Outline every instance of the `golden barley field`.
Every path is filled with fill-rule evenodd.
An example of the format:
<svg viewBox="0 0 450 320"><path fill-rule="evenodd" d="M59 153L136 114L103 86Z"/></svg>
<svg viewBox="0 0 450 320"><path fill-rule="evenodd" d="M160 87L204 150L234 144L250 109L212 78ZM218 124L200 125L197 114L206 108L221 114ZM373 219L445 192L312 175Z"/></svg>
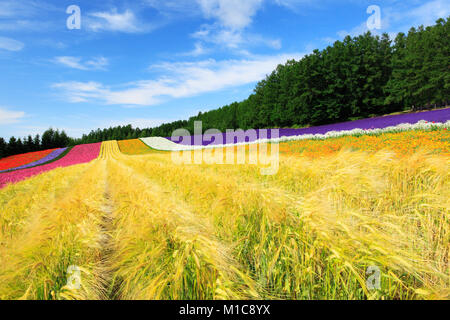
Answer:
<svg viewBox="0 0 450 320"><path fill-rule="evenodd" d="M0 190L0 299L330 299L448 299L450 295L449 259L450 235L450 159L448 154L416 150L400 157L388 148L371 152L343 149L321 158L286 152L281 154L278 174L262 176L258 165L173 164L170 153L122 154L116 141L102 143L100 157L92 162L54 170ZM380 268L380 288L368 288L368 268L372 266ZM80 286L75 288L67 283L71 265L79 269Z"/></svg>

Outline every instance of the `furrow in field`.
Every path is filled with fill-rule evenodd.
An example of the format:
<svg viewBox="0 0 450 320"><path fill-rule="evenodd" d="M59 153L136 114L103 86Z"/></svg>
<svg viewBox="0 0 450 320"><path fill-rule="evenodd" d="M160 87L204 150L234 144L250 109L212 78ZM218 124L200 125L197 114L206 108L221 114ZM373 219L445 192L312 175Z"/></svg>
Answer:
<svg viewBox="0 0 450 320"><path fill-rule="evenodd" d="M257 298L258 294L252 279L243 273L238 263L233 259L230 248L216 238L211 221L193 212L183 201L136 172L132 167L126 165L114 159L110 164L109 186L114 204L114 232L115 253L114 258L116 282L120 283L120 297L124 299L204 299Z"/></svg>
<svg viewBox="0 0 450 320"><path fill-rule="evenodd" d="M177 165L172 161L170 153L128 156L122 154L116 141L102 143L99 159L90 163L52 171L0 190L0 204L7 209L0 219L0 299L16 298L43 299L215 299L282 298L296 299L439 298L449 297L448 254L450 191L450 161L448 157L419 152L399 158L387 151L368 154L363 152L341 152L322 158L280 156L280 171L275 176L262 176L257 165ZM365 280L368 265L381 268L383 290L368 291ZM81 274L82 284L77 290L67 283L69 266Z"/></svg>
<svg viewBox="0 0 450 320"><path fill-rule="evenodd" d="M112 141L103 142L101 146L100 154L98 159L102 160L115 159L121 155L121 153L116 140Z"/></svg>
<svg viewBox="0 0 450 320"><path fill-rule="evenodd" d="M112 236L114 227L113 218L113 212L114 210L112 202L108 178L110 168L110 164L106 162L106 169L103 178L104 184L103 203L101 208L102 212L100 227L101 236L100 236L99 269L101 272L99 284L100 282L102 286L100 291L104 293L104 299L117 299L117 284L114 283L113 274L112 261L114 254L114 245Z"/></svg>
<svg viewBox="0 0 450 320"><path fill-rule="evenodd" d="M304 284L308 274L307 265L301 263L303 251L312 250L312 243L302 242L301 231L298 227L301 223L295 211L296 205L299 200L298 196L279 193L279 189L246 176L230 175L232 170L220 174L221 166L215 166L216 174L204 174L205 166L190 165L186 166L178 166L173 164L169 155L152 156L125 158L121 161L134 169L134 175L142 175L154 184L158 184L174 197L184 200L200 218L210 220L212 233L232 249L232 255L244 268L244 273L257 282L258 294L262 297L299 298L298 292L303 285L306 296L308 288ZM275 271L275 267L282 259L289 266L290 272ZM254 169L259 175L259 169Z"/></svg>

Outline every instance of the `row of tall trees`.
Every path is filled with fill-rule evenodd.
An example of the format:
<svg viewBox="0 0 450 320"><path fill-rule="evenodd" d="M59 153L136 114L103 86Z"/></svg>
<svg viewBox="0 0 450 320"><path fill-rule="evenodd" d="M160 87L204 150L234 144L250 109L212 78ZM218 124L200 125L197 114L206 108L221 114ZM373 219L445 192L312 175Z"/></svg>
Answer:
<svg viewBox="0 0 450 320"><path fill-rule="evenodd" d="M407 36L401 33L396 37L395 42L392 48L393 52L391 61L392 69L392 74L385 88L386 96L385 104L399 104L402 106L412 106L417 109L427 106L448 102L450 95L450 17L445 20L440 18L433 27L419 27L418 29L412 28Z"/></svg>
<svg viewBox="0 0 450 320"><path fill-rule="evenodd" d="M112 127L105 129L99 129L92 131L88 134L84 134L81 139L73 139L72 144L79 144L94 143L104 141L113 140L117 140L136 139L142 137L146 137L150 136L149 129L142 130L138 128L134 128L130 125L122 126Z"/></svg>
<svg viewBox="0 0 450 320"><path fill-rule="evenodd" d="M30 135L24 138L19 138L11 137L7 143L3 138L0 138L0 158L18 154L56 148L66 147L72 143L72 139L68 137L64 131L49 129L44 132L41 138L40 134L33 137Z"/></svg>
<svg viewBox="0 0 450 320"><path fill-rule="evenodd" d="M179 121L159 126L150 130L153 136L170 136L173 130L182 127L192 131L194 121L202 121L204 130L215 128L222 130L233 128L247 129L252 128L283 127L318 125L385 114L410 109L418 109L448 105L450 98L450 16L447 20L439 19L434 26L427 27L411 28L408 34L399 33L393 42L386 33L378 37L369 32L354 38L348 36L342 41L337 41L322 51L316 50L299 61L292 60L280 66L257 85L252 95L247 100L204 113L200 113L186 121Z"/></svg>
<svg viewBox="0 0 450 320"><path fill-rule="evenodd" d="M150 128L144 129L134 128L130 125L113 127L102 129L93 130L89 134L85 134L79 139L72 139L71 142L72 145L81 144L94 143L103 141L114 140L119 140L134 139L153 136L171 136L166 134L167 131L171 133L175 130L181 128L188 127L189 122L185 120L181 120L170 123L164 124L158 127L154 128Z"/></svg>
<svg viewBox="0 0 450 320"><path fill-rule="evenodd" d="M322 51L316 50L299 61L291 60L277 68L263 80L259 82L251 95L244 101L238 102L183 120L167 123L157 127L144 129L134 128L130 125L92 131L78 139L68 139L64 132L51 131L42 135L42 141L29 137L23 140L12 138L8 144L0 139L0 156L69 145L154 136L170 136L174 130L184 128L193 132L194 121L202 121L204 130L215 128L220 130L235 129L306 126L332 123L411 109L448 105L450 98L450 17L445 20L440 18L434 26L411 28L408 34L400 33L392 41L386 33L379 37L369 33L354 37L347 36L343 41L337 41Z"/></svg>

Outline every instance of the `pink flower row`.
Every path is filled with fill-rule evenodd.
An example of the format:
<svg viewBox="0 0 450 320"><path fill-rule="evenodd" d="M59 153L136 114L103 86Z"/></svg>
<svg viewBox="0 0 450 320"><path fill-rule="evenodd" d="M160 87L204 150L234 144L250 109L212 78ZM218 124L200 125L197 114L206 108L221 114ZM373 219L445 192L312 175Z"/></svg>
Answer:
<svg viewBox="0 0 450 320"><path fill-rule="evenodd" d="M63 167L90 162L98 157L100 151L101 143L91 144L81 145L75 146L67 155L60 159L54 162L44 165L40 166L16 171L4 173L0 174L0 189L11 183L15 183L26 179L39 174L61 167Z"/></svg>

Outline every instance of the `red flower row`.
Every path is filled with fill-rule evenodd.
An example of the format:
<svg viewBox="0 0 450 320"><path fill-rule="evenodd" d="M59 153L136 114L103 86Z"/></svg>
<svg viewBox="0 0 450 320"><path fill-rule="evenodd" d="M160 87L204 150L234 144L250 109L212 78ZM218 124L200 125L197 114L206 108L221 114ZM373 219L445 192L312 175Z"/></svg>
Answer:
<svg viewBox="0 0 450 320"><path fill-rule="evenodd" d="M40 151L28 153L17 155L11 156L6 158L0 159L0 171L10 169L31 163L32 162L39 160L45 157L51 153L52 152L56 150L57 149L50 149L48 150Z"/></svg>

